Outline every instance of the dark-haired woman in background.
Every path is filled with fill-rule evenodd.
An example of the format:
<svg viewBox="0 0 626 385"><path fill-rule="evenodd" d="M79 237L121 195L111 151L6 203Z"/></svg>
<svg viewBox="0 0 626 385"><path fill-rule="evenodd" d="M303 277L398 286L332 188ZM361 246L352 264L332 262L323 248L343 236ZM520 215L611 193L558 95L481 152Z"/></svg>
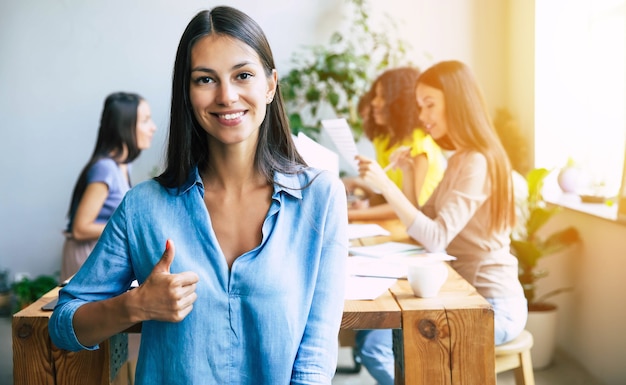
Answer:
<svg viewBox="0 0 626 385"><path fill-rule="evenodd" d="M68 215L69 222L65 232L66 239L63 248L61 275L62 282L75 274L85 261L93 249L107 222L131 186L129 173L130 163L140 155L141 151L149 148L156 128L151 116L150 106L142 97L134 93L116 92L107 97L104 104L96 144L90 159L82 170L74 188Z"/></svg>

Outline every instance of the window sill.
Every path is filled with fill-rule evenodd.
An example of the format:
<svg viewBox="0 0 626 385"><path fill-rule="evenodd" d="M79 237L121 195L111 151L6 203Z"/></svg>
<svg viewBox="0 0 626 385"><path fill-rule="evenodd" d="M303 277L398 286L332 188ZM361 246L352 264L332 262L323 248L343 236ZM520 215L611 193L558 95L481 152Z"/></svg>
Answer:
<svg viewBox="0 0 626 385"><path fill-rule="evenodd" d="M546 198L546 202L558 206L568 209L616 222L626 223L623 219L618 217L618 206L616 203L610 204L606 202L600 203L593 203L583 202L580 196L573 194L562 193L562 194Z"/></svg>

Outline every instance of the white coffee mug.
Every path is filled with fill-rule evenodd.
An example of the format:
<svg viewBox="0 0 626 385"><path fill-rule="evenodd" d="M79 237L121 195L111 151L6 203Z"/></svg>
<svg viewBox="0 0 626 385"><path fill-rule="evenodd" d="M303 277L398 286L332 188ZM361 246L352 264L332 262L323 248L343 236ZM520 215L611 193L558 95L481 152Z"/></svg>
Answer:
<svg viewBox="0 0 626 385"><path fill-rule="evenodd" d="M436 297L438 293L448 276L448 268L445 264L445 262L437 261L439 262L434 262L409 265L407 275L408 281L415 295L419 297L426 298Z"/></svg>

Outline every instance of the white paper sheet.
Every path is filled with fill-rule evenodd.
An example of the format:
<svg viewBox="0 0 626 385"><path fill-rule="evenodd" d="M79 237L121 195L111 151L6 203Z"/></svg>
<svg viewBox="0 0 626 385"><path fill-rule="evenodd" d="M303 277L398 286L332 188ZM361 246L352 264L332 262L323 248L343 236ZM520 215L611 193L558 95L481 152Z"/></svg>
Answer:
<svg viewBox="0 0 626 385"><path fill-rule="evenodd" d="M348 236L350 240L367 237L378 236L389 236L390 232L385 229L381 226L377 224L354 224L352 223L348 225Z"/></svg>
<svg viewBox="0 0 626 385"><path fill-rule="evenodd" d="M322 126L338 150L340 154L352 169L351 172L358 174L358 164L354 157L359 153L350 127L348 124L346 119L340 118L342 119L326 119L321 121Z"/></svg>
<svg viewBox="0 0 626 385"><path fill-rule="evenodd" d="M348 258L347 267L347 271L349 275L356 276L376 277L385 278L405 278L407 275L407 265L403 260L393 261L388 261L385 259L375 258L360 256L353 256Z"/></svg>
<svg viewBox="0 0 626 385"><path fill-rule="evenodd" d="M346 280L345 294L344 298L347 300L373 300L380 296L394 284L398 280L387 278L361 277L353 276L348 276Z"/></svg>
<svg viewBox="0 0 626 385"><path fill-rule="evenodd" d="M339 158L338 154L315 141L300 131L297 136L293 136L294 142L297 149L301 156L302 156L309 166L331 171L335 175L339 176Z"/></svg>

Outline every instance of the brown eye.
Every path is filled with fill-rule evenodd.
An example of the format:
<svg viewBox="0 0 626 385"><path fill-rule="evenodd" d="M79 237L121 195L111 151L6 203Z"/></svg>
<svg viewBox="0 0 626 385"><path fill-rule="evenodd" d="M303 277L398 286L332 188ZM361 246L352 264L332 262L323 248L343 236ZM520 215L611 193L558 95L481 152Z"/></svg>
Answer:
<svg viewBox="0 0 626 385"><path fill-rule="evenodd" d="M207 76L200 76L202 77L198 77L195 79L195 83L200 84L206 84L214 82L215 81L211 78Z"/></svg>
<svg viewBox="0 0 626 385"><path fill-rule="evenodd" d="M245 72L238 75L238 78L242 80L247 80L253 77L254 75L250 73L246 72Z"/></svg>

